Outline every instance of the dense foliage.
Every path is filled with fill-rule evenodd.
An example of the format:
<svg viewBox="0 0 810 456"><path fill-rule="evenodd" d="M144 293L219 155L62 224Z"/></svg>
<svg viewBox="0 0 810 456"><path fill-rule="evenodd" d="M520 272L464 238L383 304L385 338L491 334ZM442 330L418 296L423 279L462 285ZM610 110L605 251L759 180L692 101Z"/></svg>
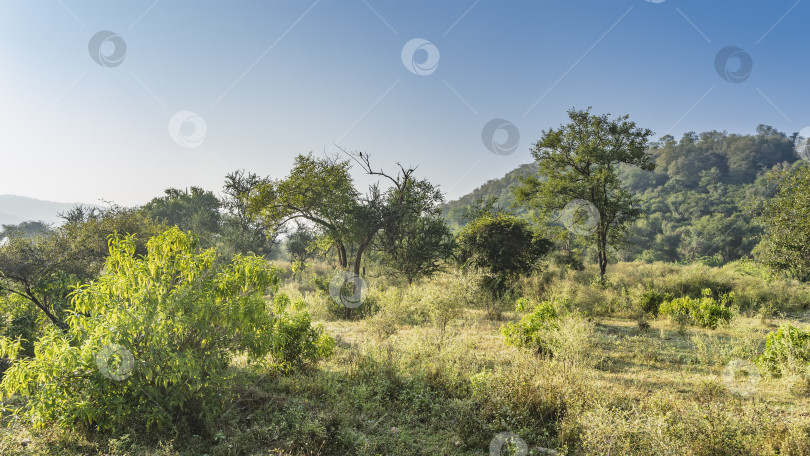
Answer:
<svg viewBox="0 0 810 456"><path fill-rule="evenodd" d="M810 167L804 166L784 176L779 185L779 193L767 202L762 221L766 226L765 235L757 250L759 260L776 270L785 271L802 281L810 281Z"/></svg>
<svg viewBox="0 0 810 456"><path fill-rule="evenodd" d="M717 299L713 298L713 293L711 289L704 289L701 298L693 298L686 296L668 301L660 305L659 312L663 315L669 316L672 320L681 325L690 324L707 328L714 329L722 322L729 322L732 317L730 306L734 303L735 297L734 293L726 294Z"/></svg>
<svg viewBox="0 0 810 456"><path fill-rule="evenodd" d="M310 330L307 316L287 317L282 298L274 309L281 315L275 318L264 299L265 290L278 284L276 273L261 257L237 256L227 264L219 264L214 250L197 251L197 239L173 228L149 241L147 257L135 256L135 242L132 237L112 238L104 272L94 281L76 289L72 296L73 309L65 333L52 327L34 344L35 357L19 359L8 369L0 386L6 396L19 394L29 399L21 412L36 426L54 422L67 429L82 425L92 429L111 429L139 424L166 428L205 422L222 409L230 358L235 353L245 353L249 359L260 360L271 351L278 362L294 364L329 354L329 343L320 332ZM14 345L5 341L5 355L16 357Z"/></svg>
<svg viewBox="0 0 810 456"><path fill-rule="evenodd" d="M643 217L628 226L627 242L609 246L608 253L613 260L629 261L635 259L650 261L702 261L712 264L721 264L749 256L758 242L768 218L758 219L754 217L765 208L765 202L777 193L779 179L767 178L766 173L772 170L780 174L805 165L794 152L794 137L761 124L754 135L733 134L715 131L687 133L679 140L667 135L651 145L648 151L655 163L655 171L619 164L617 172L624 188L636 198ZM445 216L455 229L460 230L465 223L464 210L478 200L494 197L499 205L507 207L515 200L511 194L519 185L519 177L536 173L536 164L520 166L502 178L492 180L461 199L447 203L444 207ZM570 247L586 253L586 257L595 258L594 249L582 240L562 240L562 249L570 242ZM518 207L515 214L528 219L531 214L523 207Z"/></svg>
<svg viewBox="0 0 810 456"><path fill-rule="evenodd" d="M489 275L485 285L496 295L501 296L519 276L528 274L538 266L538 261L551 249L551 242L540 235L531 231L527 222L507 214L484 215L468 225L459 233L457 259L461 264L485 270Z"/></svg>
<svg viewBox="0 0 810 456"><path fill-rule="evenodd" d="M783 324L778 330L768 334L766 338L766 347L764 353L758 358L758 363L764 371L773 376L796 375L796 374L810 378L810 332L789 324Z"/></svg>
<svg viewBox="0 0 810 456"><path fill-rule="evenodd" d="M533 310L518 322L505 325L502 329L507 344L530 348L543 355L553 355L553 332L559 329L559 318L555 309L552 303L548 301L543 301L535 306Z"/></svg>

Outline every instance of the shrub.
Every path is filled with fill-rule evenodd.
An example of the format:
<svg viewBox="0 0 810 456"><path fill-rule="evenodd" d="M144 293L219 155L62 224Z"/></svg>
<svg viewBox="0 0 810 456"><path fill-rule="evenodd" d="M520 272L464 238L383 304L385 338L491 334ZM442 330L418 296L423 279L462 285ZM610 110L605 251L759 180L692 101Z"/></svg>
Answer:
<svg viewBox="0 0 810 456"><path fill-rule="evenodd" d="M534 348L538 353L551 355L553 342L552 339L552 332L559 329L558 316L551 302L547 301L543 301L537 305L531 313L525 316L517 323L512 323L508 324L502 328L502 334L505 336L507 344L522 347Z"/></svg>
<svg viewBox="0 0 810 456"><path fill-rule="evenodd" d="M248 360L260 360L274 350L283 359L298 351L308 354L307 347L294 347L302 338L294 338L288 343L281 343L285 334L313 334L303 329L306 319L289 321L269 311L264 295L266 289L278 287L275 271L260 257L236 255L230 262L220 262L214 249L198 252L195 237L173 228L149 240L147 257L136 257L133 236L111 239L109 256L102 276L88 285L77 287L72 295L73 313L68 319L68 330L63 332L51 327L35 344L35 357L18 360L7 370L0 389L7 396L18 394L29 400L18 412L38 427L53 422L69 430L83 425L90 430L114 430L125 426L168 427L202 427L222 409L230 376L228 366L233 353L245 353ZM7 341L0 346L6 356L16 356L14 347ZM283 332L274 338L274 328Z"/></svg>
<svg viewBox="0 0 810 456"><path fill-rule="evenodd" d="M656 316L659 312L660 305L665 302L673 299L672 295L668 293L663 293L656 290L647 290L638 298L637 305L638 310L642 313L648 313Z"/></svg>
<svg viewBox="0 0 810 456"><path fill-rule="evenodd" d="M766 349L758 360L758 364L765 372L777 377L783 374L810 374L808 367L810 363L810 332L798 328L789 324L782 324L777 331L769 333L766 337Z"/></svg>
<svg viewBox="0 0 810 456"><path fill-rule="evenodd" d="M719 301L713 298L711 289L704 289L702 298L696 299L686 296L666 302L660 306L659 311L662 315L667 315L675 322L680 325L690 324L712 329L716 329L718 325L721 321L730 322L732 315L729 305L733 303L735 298L734 293L730 293L722 296Z"/></svg>
<svg viewBox="0 0 810 456"><path fill-rule="evenodd" d="M272 339L270 352L276 362L276 366L285 371L308 364L330 357L334 350L335 342L329 335L325 334L322 325L312 327L310 314L306 310L306 303L302 300L291 302L290 298L284 293L279 293L274 297L273 307Z"/></svg>

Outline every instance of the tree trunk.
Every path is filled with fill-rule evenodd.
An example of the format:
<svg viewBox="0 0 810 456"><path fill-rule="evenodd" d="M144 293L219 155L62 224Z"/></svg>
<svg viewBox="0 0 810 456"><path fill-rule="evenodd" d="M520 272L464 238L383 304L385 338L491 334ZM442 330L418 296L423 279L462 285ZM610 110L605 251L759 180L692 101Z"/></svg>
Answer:
<svg viewBox="0 0 810 456"><path fill-rule="evenodd" d="M342 270L347 270L348 264L346 250L342 243L337 243L337 250L339 263Z"/></svg>
<svg viewBox="0 0 810 456"><path fill-rule="evenodd" d="M600 232L597 237L598 251L598 261L600 272L600 283L604 283L604 279L606 271L607 264L606 245L606 236Z"/></svg>
<svg viewBox="0 0 810 456"><path fill-rule="evenodd" d="M371 239L368 238L362 242L359 246L355 257L354 266L354 272L353 270L355 276L359 277L360 275L362 256Z"/></svg>

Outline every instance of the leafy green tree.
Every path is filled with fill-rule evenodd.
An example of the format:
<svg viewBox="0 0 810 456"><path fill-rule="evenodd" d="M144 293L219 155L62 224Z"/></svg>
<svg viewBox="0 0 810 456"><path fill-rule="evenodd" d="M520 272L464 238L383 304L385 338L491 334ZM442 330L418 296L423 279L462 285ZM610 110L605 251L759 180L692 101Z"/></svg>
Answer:
<svg viewBox="0 0 810 456"><path fill-rule="evenodd" d="M757 256L762 262L775 270L784 271L802 281L810 281L810 167L801 166L787 176L781 175L773 178L781 178L778 194L767 203L761 219L766 226L765 234L757 248Z"/></svg>
<svg viewBox="0 0 810 456"><path fill-rule="evenodd" d="M273 247L276 243L274 234L267 231L266 227L251 216L249 209L249 198L263 184L269 179L260 177L256 174L242 170L238 170L227 175L223 191L224 195L221 202L222 207L225 211L222 232L224 241L232 246L233 250L238 253L246 254L251 252L261 256L267 256L271 254Z"/></svg>
<svg viewBox="0 0 810 456"><path fill-rule="evenodd" d="M6 244L0 248L0 290L25 299L37 307L56 327L65 328L64 312L69 309L68 294L71 286L79 282L85 283L97 276L104 264L108 251L108 237L116 233L136 233L146 236L154 235L163 228L136 210L114 206L109 209L88 214L83 218L77 218L59 227L34 236L27 236L18 231L14 232ZM145 241L136 242L137 254L145 254Z"/></svg>
<svg viewBox="0 0 810 456"><path fill-rule="evenodd" d="M269 231L276 233L283 232L291 221L305 220L316 225L322 230L329 247L335 250L340 268L348 268L347 244L350 240L350 216L357 203L358 193L354 188L350 171L350 162L327 157L319 159L310 155L297 155L291 173L285 179L263 182L250 197L249 206L251 215L266 226Z"/></svg>
<svg viewBox="0 0 810 456"><path fill-rule="evenodd" d="M274 232L282 231L292 221L305 220L317 226L323 234L322 242L335 249L340 267L344 269L352 268L355 275L360 275L362 259L381 230L394 228L408 216L425 214L436 208L443 199L441 192L426 180L418 180L413 176L414 168L406 169L400 165L397 174L393 175L372 168L367 154L360 153L351 156L366 174L386 180L390 185L383 189L378 182L371 185L365 196L356 190L350 173L350 162L333 157L316 158L311 155L297 157L293 169L286 178L261 185L251 200L252 213Z"/></svg>
<svg viewBox="0 0 810 456"><path fill-rule="evenodd" d="M272 352L277 361L294 363L313 358L312 346L301 346L302 341L315 343L314 356L327 355L329 342L318 332L310 334L308 320L286 317L285 306L275 305L275 316L264 299L265 292L278 286L277 272L260 257L236 255L229 263L218 261L215 249L198 251L197 238L174 227L148 241L148 255L137 257L133 237L112 238L104 273L91 283L77 288L71 297L75 311L67 321L69 330L62 332L51 328L35 345L36 357L17 359L6 373L0 387L6 395L19 394L27 398L26 404L18 412L37 426L55 423L68 430L83 425L86 429L113 430L126 426L138 429L142 427L174 428L206 421L221 411L228 398L226 393L230 378L228 366L232 354L244 354L249 361L259 361ZM14 357L19 347L5 338L0 343L3 355ZM275 338L274 328L280 329L282 339Z"/></svg>
<svg viewBox="0 0 810 456"><path fill-rule="evenodd" d="M46 233L52 230L50 225L40 221L26 221L19 224L2 224L0 230L0 241L6 238L17 237L24 237L33 236Z"/></svg>
<svg viewBox="0 0 810 456"><path fill-rule="evenodd" d="M603 280L608 261L607 244L622 244L628 224L638 218L641 213L634 195L623 187L616 170L620 164L633 165L645 170L654 170L654 164L646 149L651 130L639 128L625 116L610 120L607 115L592 115L589 110L571 110L567 112L571 122L556 129L544 130L540 140L535 144L532 154L539 167L538 173L545 181L536 176L524 179L516 191L517 202L539 209L542 214L549 215L553 212L562 210L566 205L575 200L582 200L593 206L598 212L598 222L593 233L596 243L600 276Z"/></svg>
<svg viewBox="0 0 810 456"><path fill-rule="evenodd" d="M437 215L413 215L406 217L398 224L381 232L376 245L376 249L382 252L382 263L391 273L401 276L411 284L421 278L431 276L442 269L442 262L452 256L454 245L454 239L446 222Z"/></svg>
<svg viewBox="0 0 810 456"><path fill-rule="evenodd" d="M538 234L531 231L527 222L516 217L504 214L486 215L469 224L457 235L457 259L463 264L488 271L489 277L485 284L496 296L502 296L507 289L518 277L529 273L537 267L538 261L550 251L552 243Z"/></svg>
<svg viewBox="0 0 810 456"><path fill-rule="evenodd" d="M207 191L199 187L193 187L184 190L173 188L169 188L164 191L165 195L161 197L155 197L141 208L150 218L161 221L171 226L176 226L183 230L197 234L206 247L214 245L216 236L220 233L221 222L220 207L220 201L211 191Z"/></svg>

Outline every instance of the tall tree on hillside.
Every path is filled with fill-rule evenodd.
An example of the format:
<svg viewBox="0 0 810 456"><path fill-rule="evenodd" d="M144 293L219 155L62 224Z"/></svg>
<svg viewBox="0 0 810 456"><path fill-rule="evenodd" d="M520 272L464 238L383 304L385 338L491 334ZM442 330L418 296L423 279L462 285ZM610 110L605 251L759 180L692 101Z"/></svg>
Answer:
<svg viewBox="0 0 810 456"><path fill-rule="evenodd" d="M766 230L761 242L755 249L758 259L775 270L784 271L802 281L810 281L810 168L803 164L792 171L771 174L771 179L779 181L779 193L767 203L761 221L765 223Z"/></svg>
<svg viewBox="0 0 810 456"><path fill-rule="evenodd" d="M623 240L628 224L640 216L640 211L632 194L622 186L617 174L617 167L621 164L633 165L645 170L653 170L655 165L647 151L648 138L653 134L650 130L637 127L627 115L610 120L609 115L592 115L589 110L568 110L570 123L557 129L543 130L541 139L535 144L532 153L539 167L538 175L523 179L516 191L516 202L535 208L547 216L563 209L573 201L583 201L597 210L595 228L588 235L593 236L597 248L600 277L603 281L608 262L607 245L618 244ZM538 177L543 175L545 182Z"/></svg>

